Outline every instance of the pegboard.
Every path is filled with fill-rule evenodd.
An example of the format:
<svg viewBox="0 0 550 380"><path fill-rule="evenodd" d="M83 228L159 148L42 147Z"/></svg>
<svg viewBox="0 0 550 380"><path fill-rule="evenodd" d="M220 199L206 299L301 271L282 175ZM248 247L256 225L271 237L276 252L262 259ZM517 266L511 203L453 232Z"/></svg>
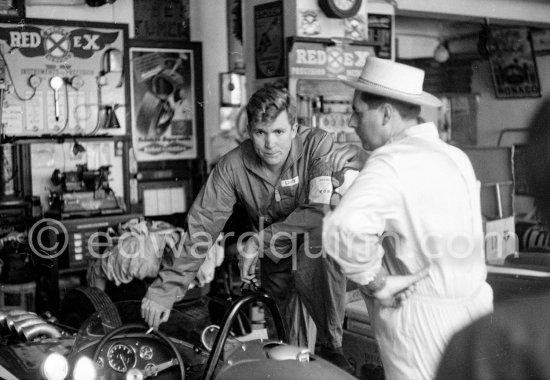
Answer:
<svg viewBox="0 0 550 380"><path fill-rule="evenodd" d="M128 65L128 59L124 49L128 39L128 26L124 24L114 24L87 22L70 22L35 19L9 20L0 23L0 80L2 137L39 137L68 135L72 136L97 135L125 135L127 130L128 97L125 77Z"/></svg>

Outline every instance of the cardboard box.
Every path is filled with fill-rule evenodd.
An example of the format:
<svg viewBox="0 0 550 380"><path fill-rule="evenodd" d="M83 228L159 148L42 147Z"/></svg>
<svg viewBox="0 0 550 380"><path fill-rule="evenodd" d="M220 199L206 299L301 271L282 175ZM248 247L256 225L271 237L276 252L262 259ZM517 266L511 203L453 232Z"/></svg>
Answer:
<svg viewBox="0 0 550 380"><path fill-rule="evenodd" d="M506 258L510 255L517 255L519 251L519 240L515 232L515 217L513 216L508 217L485 222L485 255L487 263L493 265L503 265Z"/></svg>

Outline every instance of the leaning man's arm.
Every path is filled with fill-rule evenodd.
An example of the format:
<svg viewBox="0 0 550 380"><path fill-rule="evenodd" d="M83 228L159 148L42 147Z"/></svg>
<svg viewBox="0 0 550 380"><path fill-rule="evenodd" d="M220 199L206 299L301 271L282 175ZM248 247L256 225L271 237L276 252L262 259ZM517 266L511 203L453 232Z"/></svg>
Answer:
<svg viewBox="0 0 550 380"><path fill-rule="evenodd" d="M164 266L148 289L145 297L152 300L168 309L172 308L173 304L183 298L189 286L194 279L199 268L204 260L204 258L197 258L190 255L185 255L182 253L180 257L176 259L172 265Z"/></svg>
<svg viewBox="0 0 550 380"><path fill-rule="evenodd" d="M187 218L187 230L178 243L173 256L164 258L162 267L156 279L150 286L145 297L167 308L171 308L174 303L180 301L184 296L190 284L195 278L197 272L205 259L209 249L215 242L232 212L236 201L230 174L231 167L222 159L214 169L190 208Z"/></svg>

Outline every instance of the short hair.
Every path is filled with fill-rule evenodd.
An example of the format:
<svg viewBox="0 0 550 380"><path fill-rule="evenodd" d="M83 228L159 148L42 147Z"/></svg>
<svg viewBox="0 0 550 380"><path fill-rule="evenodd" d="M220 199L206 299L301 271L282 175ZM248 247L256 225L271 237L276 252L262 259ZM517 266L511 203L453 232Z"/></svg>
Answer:
<svg viewBox="0 0 550 380"><path fill-rule="evenodd" d="M528 129L528 144L526 154L526 158L529 163L527 177L529 187L534 195L535 205L542 221L545 223L550 223L550 124L550 98L546 98L539 106L531 120Z"/></svg>
<svg viewBox="0 0 550 380"><path fill-rule="evenodd" d="M365 92L361 92L360 99L371 107L377 107L384 103L390 103L399 113L403 119L418 119L421 111L421 106L419 105L408 103L394 99Z"/></svg>
<svg viewBox="0 0 550 380"><path fill-rule="evenodd" d="M246 109L248 120L248 130L260 123L267 123L272 122L284 111L286 111L288 116L288 120L291 125L294 125L296 118L296 106L293 97L289 94L287 89L274 86L266 86L256 91L251 97L246 107Z"/></svg>

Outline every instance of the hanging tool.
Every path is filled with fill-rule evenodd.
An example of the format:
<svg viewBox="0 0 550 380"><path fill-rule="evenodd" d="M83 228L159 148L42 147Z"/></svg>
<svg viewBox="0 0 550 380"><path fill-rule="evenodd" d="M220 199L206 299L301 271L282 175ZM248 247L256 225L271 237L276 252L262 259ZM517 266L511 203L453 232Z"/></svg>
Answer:
<svg viewBox="0 0 550 380"><path fill-rule="evenodd" d="M54 95L55 121L59 121L60 114L59 103L59 91L63 85L64 84L64 80L60 77L59 76L55 76L50 79L50 86L53 90L54 91Z"/></svg>

